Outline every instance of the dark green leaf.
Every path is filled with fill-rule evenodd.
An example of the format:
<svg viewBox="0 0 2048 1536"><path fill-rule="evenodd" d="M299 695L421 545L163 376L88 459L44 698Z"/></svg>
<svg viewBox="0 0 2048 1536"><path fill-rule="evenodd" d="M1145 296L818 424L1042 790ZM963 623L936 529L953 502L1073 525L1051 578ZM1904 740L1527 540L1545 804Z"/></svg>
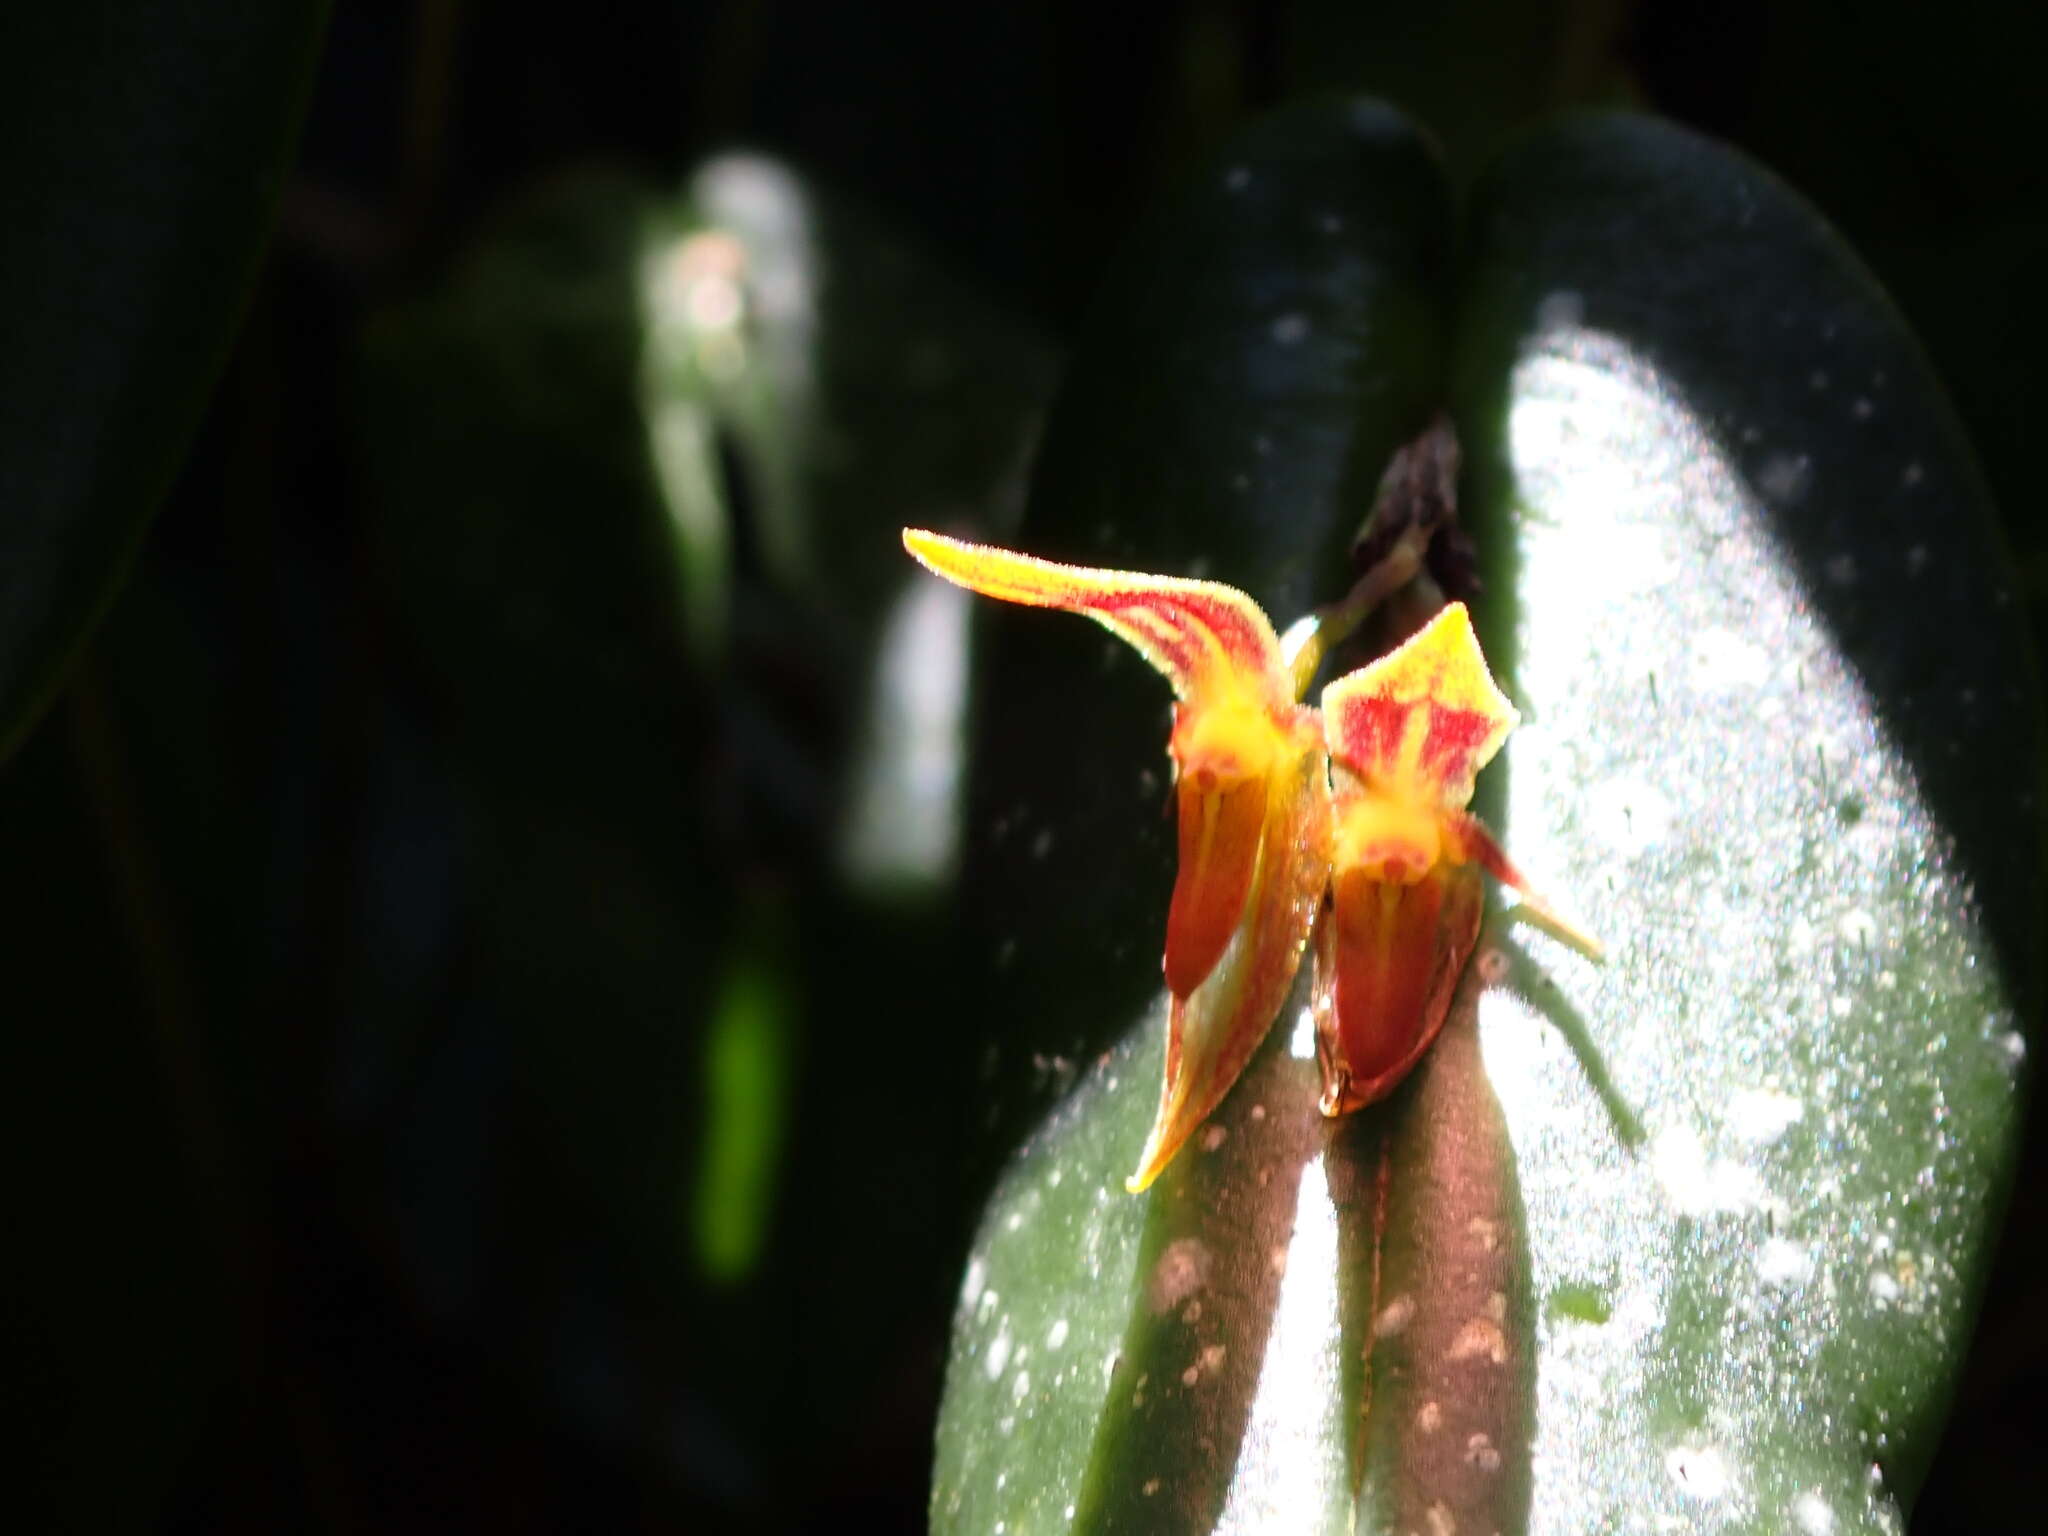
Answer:
<svg viewBox="0 0 2048 1536"><path fill-rule="evenodd" d="M1481 630L1526 723L1482 788L1521 865L1610 942L1605 969L1489 927L1439 1050L1402 1092L1332 1131L1307 1123L1306 1046L1290 1004L1259 1062L1145 1202L1116 1192L1150 1115L1161 1051L1156 956L1171 846L1153 819L1163 690L1094 635L1032 613L993 621L975 829L993 956L988 1026L1079 1079L1032 1132L990 1204L961 1298L932 1506L938 1529L1636 1530L1646 1525L1894 1531L1940 1425L2011 1161L2023 1033L2037 1006L2039 707L1972 460L1899 319L1816 217L1768 177L1702 140L1638 119L1586 119L1539 133L1502 158L1474 193L1459 291L1451 403L1467 449L1466 517L1482 555ZM1151 358L1084 350L1056 419L1025 543L1035 551L1175 572L1199 551L1288 620L1342 579L1341 535L1361 514L1386 448L1415 423L1353 400L1298 401L1287 422L1307 442L1368 451L1332 505L1272 483L1232 506L1226 476L1174 482L1166 465L1216 462L1260 397L1261 359L1200 341L1234 294L1297 282L1299 238L1250 261L1262 233L1361 189L1320 165L1240 229L1196 196L1110 307L1183 306ZM1028 1065L997 1060L998 1123L1029 1122ZM1235 261L1237 281L1196 290L1186 274ZM1121 408L1089 385L1101 376L1125 383Z"/></svg>
<svg viewBox="0 0 2048 1536"><path fill-rule="evenodd" d="M1121 1192L1157 1102L1163 1032L1158 956L1173 855L1164 754L1167 690L1123 645L1070 618L986 610L970 876L987 917L982 1022L990 1043L990 1122L1001 1129L1037 1118L1048 1092L1084 1080L1036 1133L991 1206L962 1297L932 1503L938 1530L1060 1530L1071 1505L1082 1529L1209 1529L1220 1516L1258 1530L1273 1498L1348 1509L1335 1317L1338 1229L1327 1189L1340 1183L1353 1223L1373 1177L1339 1151L1326 1179L1312 1065L1289 1008L1237 1092L1144 1201ZM1367 105L1329 102L1273 118L1192 183L1112 278L1050 425L1024 540L1037 554L1231 580L1281 616L1342 595L1347 551L1391 451L1423 426L1439 397L1451 226L1447 191L1424 140L1393 113ZM1237 1451L1298 1407L1319 1416L1299 1459L1243 1485ZM1260 1359L1282 1352L1324 1392L1261 1394ZM1297 1206L1328 1215L1305 1236Z"/></svg>

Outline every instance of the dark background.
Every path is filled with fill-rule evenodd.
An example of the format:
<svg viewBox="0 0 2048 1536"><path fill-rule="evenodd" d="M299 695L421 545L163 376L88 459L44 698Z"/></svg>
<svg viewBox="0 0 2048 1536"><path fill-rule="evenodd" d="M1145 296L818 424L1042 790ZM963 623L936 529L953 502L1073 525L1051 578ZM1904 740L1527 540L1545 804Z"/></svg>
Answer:
<svg viewBox="0 0 2048 1536"><path fill-rule="evenodd" d="M1146 200L1243 117L1305 88L1383 93L1435 126L1460 171L1520 121L1562 104L1639 104L1733 141L1813 199L1890 287L1953 393L2002 507L2037 638L2048 620L2048 530L2030 461L2048 322L2048 228L2037 39L2015 6L1641 3L1412 7L1219 3L847 5L818 0L548 7L367 0L338 7L273 250L201 439L121 602L66 695L0 777L0 878L18 1042L10 1243L28 1283L8 1322L29 1529L428 1530L920 1528L948 1307L989 1150L973 1136L973 1013L947 997L944 915L852 911L832 889L811 779L832 775L848 725L831 670L789 636L805 617L743 591L736 648L719 678L676 678L676 708L623 747L538 695L517 746L450 686L366 443L387 376L365 362L379 324L438 285L534 186L606 166L667 186L724 145L766 148L868 209L1050 356L1071 336L1106 258ZM766 1247L739 1279L706 1277L660 1216L676 1210L704 1092L697 1027L738 944L791 988L789 1119ZM1913 1524L1918 1532L2036 1529L2048 1374L2038 1130L1950 1429ZM488 629L490 592L448 598L448 625Z"/></svg>

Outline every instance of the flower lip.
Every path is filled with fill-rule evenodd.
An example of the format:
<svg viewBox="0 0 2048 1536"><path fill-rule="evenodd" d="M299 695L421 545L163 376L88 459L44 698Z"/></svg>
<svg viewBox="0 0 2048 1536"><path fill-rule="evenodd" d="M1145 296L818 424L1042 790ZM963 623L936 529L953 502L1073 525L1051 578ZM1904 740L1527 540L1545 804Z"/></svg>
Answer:
<svg viewBox="0 0 2048 1536"><path fill-rule="evenodd" d="M1334 862L1338 868L1366 870L1376 879L1413 883L1435 864L1446 849L1440 817L1435 808L1410 795L1399 795L1343 783L1352 776L1340 768Z"/></svg>

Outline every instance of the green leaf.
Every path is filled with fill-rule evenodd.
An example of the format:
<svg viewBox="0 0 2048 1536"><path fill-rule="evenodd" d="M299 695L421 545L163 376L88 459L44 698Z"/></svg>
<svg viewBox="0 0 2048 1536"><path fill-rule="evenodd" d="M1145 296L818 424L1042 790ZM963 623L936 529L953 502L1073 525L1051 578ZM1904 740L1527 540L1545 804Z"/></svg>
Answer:
<svg viewBox="0 0 2048 1536"><path fill-rule="evenodd" d="M1706 141L1642 119L1588 117L1536 132L1500 157L1472 194L1455 291L1433 258L1412 286L1354 281L1348 292L1398 293L1413 336L1454 303L1448 393L1468 457L1464 517L1481 554L1481 631L1525 723L1481 788L1519 863L1609 942L1604 969L1490 923L1438 1048L1395 1097L1334 1127L1316 1122L1298 991L1246 1078L1146 1200L1117 1192L1155 1099L1163 1029L1156 956L1172 851L1157 816L1164 700L1095 636L1035 614L990 613L973 827L992 1038L1054 1060L1052 1105L1005 1049L991 1091L997 1125L1029 1128L987 1210L959 1302L932 1502L937 1530L1414 1530L1897 1529L1939 1429L2012 1162L2023 1035L2038 1006L2040 712L1980 480L1934 383L1894 312L1816 216L1767 176ZM1290 402L1291 472L1335 492L1258 479L1239 503L1223 492L1260 458L1241 433L1300 355L1247 317L1338 289L1294 221L1432 183L1424 156L1348 159L1364 123L1390 144L1403 130L1369 108L1326 106L1265 123L1187 197L1112 290L1055 417L1024 543L1036 553L1183 573L1198 553L1287 619L1342 590L1341 547L1391 446L1433 402L1434 357L1363 348L1345 386ZM1424 194L1380 209L1349 270L1386 271L1388 250L1441 249ZM1262 184L1266 154L1286 169L1274 201L1231 219L1225 194ZM1331 310L1296 339L1386 335ZM1375 363L1416 388L1368 394Z"/></svg>
<svg viewBox="0 0 2048 1536"><path fill-rule="evenodd" d="M325 21L324 3L251 6L227 0L144 8L97 1L78 5L21 8L12 18L0 73L0 185L7 189L6 237L0 241L0 292L8 296L0 354L0 638L0 757L13 748L59 687L69 661L110 600L191 439L241 313L291 156Z"/></svg>
<svg viewBox="0 0 2048 1536"><path fill-rule="evenodd" d="M1458 378L1503 602L1492 608L1530 724L1509 754L1506 820L1523 861L1580 898L1616 956L1598 977L1557 972L1650 1134L1641 1156L1627 1156L1592 1114L1569 1059L1526 1011L1504 1006L1487 1037L1519 1151L1537 1293L1611 1285L1611 1320L1553 1326L1539 1373L1538 1528L1583 1529L1659 1507L1681 1518L1882 1530L1917 1488L1962 1354L2017 1134L2016 1076L2040 996L2039 705L1981 480L1919 351L1868 277L1808 208L1764 174L1700 139L1643 120L1584 118L1540 134L1505 155L1476 193Z"/></svg>
<svg viewBox="0 0 2048 1536"><path fill-rule="evenodd" d="M1021 463L1053 372L1047 348L862 210L771 159L732 155L708 163L675 195L616 172L588 172L539 185L518 198L429 292L378 317L365 352L364 413L381 565L405 622L470 751L548 791L593 774L595 798L615 798L620 772L637 767L649 798L665 805L678 791L673 753L699 745L717 714L748 756L733 776L799 837L837 840L853 883L926 895L951 877L958 792L932 783L957 765L961 684L942 675L958 656L959 603L935 607L895 547L905 522L999 524L1014 517Z"/></svg>

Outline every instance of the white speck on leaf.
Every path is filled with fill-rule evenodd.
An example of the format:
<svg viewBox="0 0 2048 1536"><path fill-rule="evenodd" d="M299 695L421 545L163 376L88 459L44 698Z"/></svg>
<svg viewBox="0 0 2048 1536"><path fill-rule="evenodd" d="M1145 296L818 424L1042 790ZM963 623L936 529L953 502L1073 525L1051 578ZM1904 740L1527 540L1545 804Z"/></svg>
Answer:
<svg viewBox="0 0 2048 1536"><path fill-rule="evenodd" d="M1683 1491L1692 1497L1708 1501L1718 1500L1729 1491L1732 1481L1730 1469L1717 1449L1710 1447L1698 1448L1679 1446L1666 1453L1665 1464L1667 1472Z"/></svg>
<svg viewBox="0 0 2048 1536"><path fill-rule="evenodd" d="M1175 1240L1162 1253L1147 1281L1148 1299L1152 1312L1162 1314L1175 1309L1207 1285L1213 1261L1210 1251L1199 1239L1189 1237Z"/></svg>
<svg viewBox="0 0 2048 1536"><path fill-rule="evenodd" d="M1770 1238L1758 1250L1757 1269L1759 1279L1767 1286L1789 1286L1803 1284L1811 1278L1814 1266L1813 1256L1804 1246L1785 1238Z"/></svg>
<svg viewBox="0 0 2048 1536"><path fill-rule="evenodd" d="M1727 1117L1729 1130L1745 1141L1758 1146L1773 1142L1803 1117L1803 1101L1769 1088L1743 1088L1731 1097Z"/></svg>
<svg viewBox="0 0 2048 1536"><path fill-rule="evenodd" d="M1584 296L1575 290L1561 289L1547 294L1538 304L1535 318L1540 331L1566 330L1575 329L1583 323L1585 315Z"/></svg>
<svg viewBox="0 0 2048 1536"><path fill-rule="evenodd" d="M1412 1297L1404 1294L1395 1297L1380 1311L1373 1323L1374 1337L1385 1338L1397 1335L1404 1330L1414 1315L1415 1305Z"/></svg>
<svg viewBox="0 0 2048 1536"><path fill-rule="evenodd" d="M1810 486L1812 475L1811 460L1807 455L1772 455L1762 466L1757 477L1758 486L1769 500L1784 503L1795 502L1803 498Z"/></svg>
<svg viewBox="0 0 2048 1536"><path fill-rule="evenodd" d="M1651 1152L1652 1170L1674 1208L1684 1215L1734 1214L1762 1207L1766 1202L1766 1190L1754 1170L1728 1159L1709 1160L1696 1133L1680 1127L1658 1136Z"/></svg>
<svg viewBox="0 0 2048 1536"><path fill-rule="evenodd" d="M1008 1363L1012 1346L1012 1340L1006 1331L999 1331L988 1347L984 1361L985 1375L992 1381L1000 1378Z"/></svg>
<svg viewBox="0 0 2048 1536"><path fill-rule="evenodd" d="M1477 1317L1467 1322L1454 1337L1447 1351L1447 1358L1454 1362L1485 1358L1496 1364L1505 1363L1507 1353L1506 1342L1500 1326L1489 1318Z"/></svg>
<svg viewBox="0 0 2048 1536"><path fill-rule="evenodd" d="M1499 1450L1495 1448L1486 1434L1477 1432L1468 1437L1465 1455L1466 1462L1488 1472L1496 1471L1500 1468L1502 1460Z"/></svg>
<svg viewBox="0 0 2048 1536"><path fill-rule="evenodd" d="M1743 692L1762 688L1769 682L1771 674L1771 656L1765 648L1747 637L1722 627L1708 627L1695 635L1692 642L1690 679L1694 687L1711 692Z"/></svg>
<svg viewBox="0 0 2048 1536"><path fill-rule="evenodd" d="M1806 1491L1793 1502L1793 1512L1803 1536L1832 1536L1836 1525L1834 1512L1817 1491Z"/></svg>

